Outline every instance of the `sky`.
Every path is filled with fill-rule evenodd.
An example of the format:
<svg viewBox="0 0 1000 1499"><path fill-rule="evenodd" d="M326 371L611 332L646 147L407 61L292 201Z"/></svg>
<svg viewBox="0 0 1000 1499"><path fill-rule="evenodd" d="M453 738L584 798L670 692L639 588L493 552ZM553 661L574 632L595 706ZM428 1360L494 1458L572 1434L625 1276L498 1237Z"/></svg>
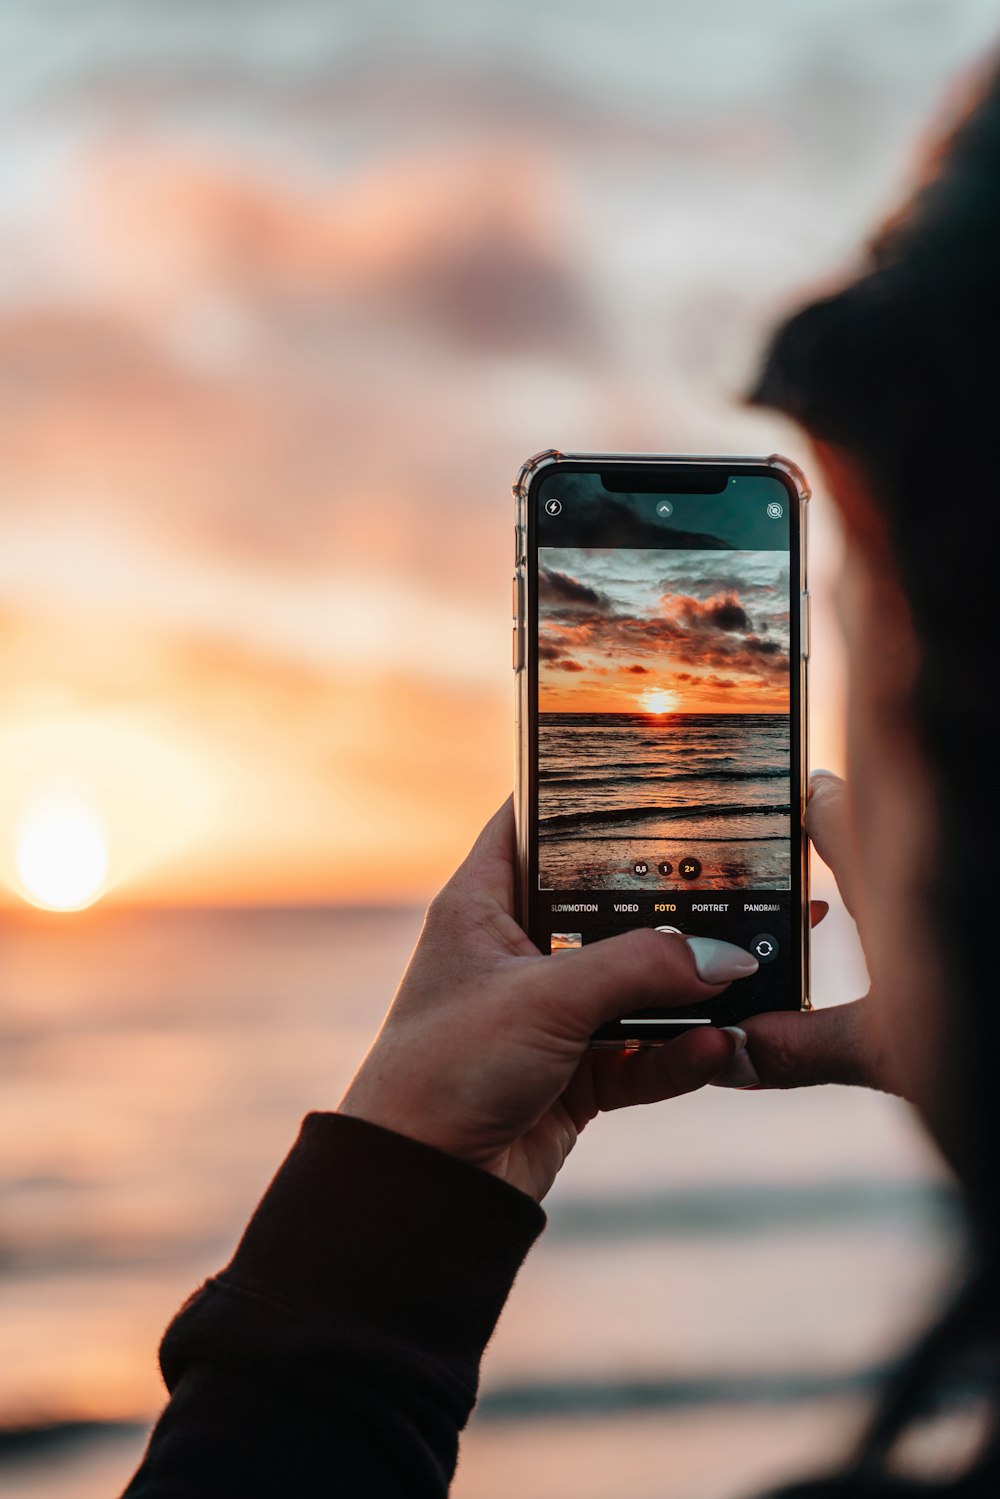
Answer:
<svg viewBox="0 0 1000 1499"><path fill-rule="evenodd" d="M756 713L789 711L789 571L787 555L779 551L727 551L540 548L539 555L539 707L542 712Z"/></svg>
<svg viewBox="0 0 1000 1499"><path fill-rule="evenodd" d="M180 0L7 0L0 21L0 388L0 899L19 903L18 840L54 797L84 806L109 847L108 900L158 903L424 900L450 871L513 780L513 699L510 676L511 481L525 457L548 447L807 455L794 429L737 401L775 317L849 266L869 228L904 190L922 131L996 32L994 7L979 0L707 0L703 5L506 0L263 5ZM821 763L840 764L840 660L822 588L835 569L837 530L821 492L814 504L813 743Z"/></svg>

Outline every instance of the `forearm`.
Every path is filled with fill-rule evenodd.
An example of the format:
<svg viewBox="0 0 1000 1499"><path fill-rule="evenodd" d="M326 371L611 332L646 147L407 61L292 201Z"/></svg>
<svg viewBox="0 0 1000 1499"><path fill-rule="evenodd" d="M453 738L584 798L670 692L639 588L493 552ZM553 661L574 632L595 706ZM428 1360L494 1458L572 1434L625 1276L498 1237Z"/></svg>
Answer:
<svg viewBox="0 0 1000 1499"><path fill-rule="evenodd" d="M545 1223L544 1213L529 1197L483 1171L374 1125L335 1114L309 1115L298 1141L256 1211L232 1262L181 1310L164 1339L160 1358L171 1399L155 1429L146 1457L127 1491L128 1499L200 1499L328 1496L333 1487L360 1499L437 1499L446 1494L454 1470L459 1435L475 1402L480 1358L521 1261Z"/></svg>

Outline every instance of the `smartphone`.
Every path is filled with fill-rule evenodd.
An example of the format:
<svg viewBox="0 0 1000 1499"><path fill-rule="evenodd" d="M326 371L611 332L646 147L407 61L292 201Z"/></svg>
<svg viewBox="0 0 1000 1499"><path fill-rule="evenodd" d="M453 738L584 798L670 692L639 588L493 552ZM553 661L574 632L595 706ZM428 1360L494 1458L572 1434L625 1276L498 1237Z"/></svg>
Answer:
<svg viewBox="0 0 1000 1499"><path fill-rule="evenodd" d="M542 952L584 945L637 926L718 938L753 951L759 968L706 1004L637 1009L595 1032L593 1046L659 1045L695 1025L730 1025L760 1011L809 1008L807 848L804 829L808 623L805 520L810 487L789 459L549 451L526 461L515 481L514 660L517 714L517 828L520 922Z"/></svg>

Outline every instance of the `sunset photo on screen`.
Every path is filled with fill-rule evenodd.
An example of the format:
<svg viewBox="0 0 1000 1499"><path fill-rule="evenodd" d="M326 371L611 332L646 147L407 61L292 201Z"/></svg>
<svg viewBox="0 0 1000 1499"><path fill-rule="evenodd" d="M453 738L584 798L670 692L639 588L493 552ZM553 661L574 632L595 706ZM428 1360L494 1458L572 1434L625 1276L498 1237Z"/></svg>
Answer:
<svg viewBox="0 0 1000 1499"><path fill-rule="evenodd" d="M539 555L539 884L542 889L634 889L637 864L645 864L655 879L658 866L696 859L701 868L693 887L789 889L791 876L789 740L789 559L783 551L540 548Z"/></svg>

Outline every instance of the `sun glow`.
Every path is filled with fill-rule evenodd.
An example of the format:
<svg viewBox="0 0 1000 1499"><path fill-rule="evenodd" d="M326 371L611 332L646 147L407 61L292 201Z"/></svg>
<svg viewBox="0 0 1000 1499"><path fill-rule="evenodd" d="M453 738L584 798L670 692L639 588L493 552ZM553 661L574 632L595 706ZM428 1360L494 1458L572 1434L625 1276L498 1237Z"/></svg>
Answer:
<svg viewBox="0 0 1000 1499"><path fill-rule="evenodd" d="M675 709L678 705L679 699L676 693L664 688L648 688L640 694L639 700L643 711L655 714L667 713Z"/></svg>
<svg viewBox="0 0 1000 1499"><path fill-rule="evenodd" d="M97 901L106 887L109 870L109 856L106 836L100 819L94 810L81 801L65 800L35 807L25 815L17 832L15 848L15 866L22 894L30 903L48 910L62 911L81 910Z"/></svg>

